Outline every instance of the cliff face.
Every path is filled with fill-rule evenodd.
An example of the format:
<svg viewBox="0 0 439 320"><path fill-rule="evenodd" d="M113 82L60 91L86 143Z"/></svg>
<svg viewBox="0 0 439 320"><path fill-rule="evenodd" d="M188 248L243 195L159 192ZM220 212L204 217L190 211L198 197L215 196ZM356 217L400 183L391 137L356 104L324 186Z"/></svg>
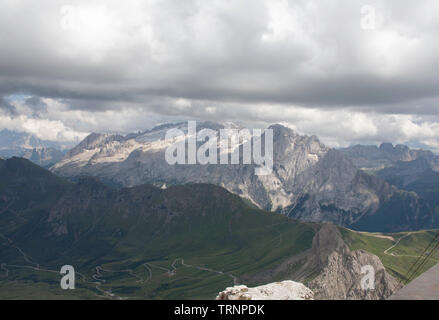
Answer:
<svg viewBox="0 0 439 320"><path fill-rule="evenodd" d="M181 130L185 134L185 138L189 137L186 123L155 128L142 134L124 136L113 136L92 134L71 151L64 159L50 169L61 176L76 177L84 175L95 176L108 183L120 186L133 186L147 183L158 186L191 183L206 183L218 185L249 200L260 208L281 212L290 217L306 221L322 222L327 221L346 226L351 226L366 216L373 214L396 190L379 178L369 177L356 168L352 162L340 152L326 147L314 136L303 136L281 125L274 125L269 128L273 130L273 174L263 176L255 174L256 164L217 164L169 165L165 159L165 151L175 140L165 138L167 130L172 128ZM198 133L205 129L216 130L223 128L218 124L208 122L197 124ZM244 146L252 141L240 143L239 150L243 150Z"/></svg>
<svg viewBox="0 0 439 320"><path fill-rule="evenodd" d="M322 268L320 274L307 284L313 291L316 299L384 299L391 295L396 289L398 284L397 280L387 273L383 265L377 256L362 250L351 251L342 239L341 235L337 227L329 224L324 224L314 239L313 250L320 261ZM372 288L366 285L366 289L362 287L362 279L370 274L373 271L375 281Z"/></svg>
<svg viewBox="0 0 439 320"><path fill-rule="evenodd" d="M313 291L315 300L324 299L369 299L376 300L385 299L393 293L397 286L397 280L388 274L380 260L377 256L361 250L351 251L343 239L337 226L325 222L314 237L312 248L285 261L271 270L248 277L244 277L240 280L251 282L266 283L278 279L290 279L304 284ZM362 289L362 279L369 274L371 267L375 274L374 289ZM362 268L366 268L367 273L362 273Z"/></svg>

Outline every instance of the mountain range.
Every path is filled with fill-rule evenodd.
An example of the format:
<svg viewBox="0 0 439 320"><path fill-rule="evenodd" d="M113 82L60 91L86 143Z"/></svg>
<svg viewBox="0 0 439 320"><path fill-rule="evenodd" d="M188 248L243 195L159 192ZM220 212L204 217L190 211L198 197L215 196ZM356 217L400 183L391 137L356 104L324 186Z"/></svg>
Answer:
<svg viewBox="0 0 439 320"><path fill-rule="evenodd" d="M423 160L429 163L434 169L439 170L439 157L429 150L415 149L410 149L408 146L399 144L395 146L391 143L382 143L378 148L377 146L357 145L345 148L339 149L345 156L351 159L355 166L367 170L378 170L391 167L400 162L408 163L417 160Z"/></svg>
<svg viewBox="0 0 439 320"><path fill-rule="evenodd" d="M382 234L358 232L327 223L312 223L295 220L276 213L261 210L221 187L209 184L189 184L169 187L164 189L149 185L142 185L126 188L112 188L92 177L81 177L75 182L67 181L21 157L0 161L0 281L0 298L95 299L196 299L213 299L217 293L233 285L257 286L277 281L291 280L303 283L313 291L315 299L384 299L398 289L398 280L404 280L409 268L418 257L420 248L425 247L435 236L435 232L423 231L395 234ZM59 269L64 265L73 265L77 275L76 290L63 291L59 286ZM372 266L375 271L375 291L360 288L364 265ZM439 258L436 252L420 271L425 271Z"/></svg>
<svg viewBox="0 0 439 320"><path fill-rule="evenodd" d="M74 144L69 142L67 143L62 143L40 139L33 135L28 133L13 131L4 129L0 131L0 157L5 158L13 157L13 156L26 158L39 165L45 167L49 167L62 159L65 155L65 151L74 146Z"/></svg>
<svg viewBox="0 0 439 320"><path fill-rule="evenodd" d="M274 164L272 174L265 176L255 175L255 165L233 164L203 164L186 165L182 164L170 165L165 160L165 151L175 140L166 138L166 132L170 129L178 129L183 131L188 140L187 123L162 125L141 133L126 135L91 134L74 148L69 151L63 159L49 169L56 174L74 180L82 176L93 176L112 186L121 187L130 187L143 184L150 184L160 187L190 183L206 183L220 186L246 199L258 208L281 213L289 217L304 221L321 222L329 222L361 230L391 232L439 227L439 211L437 205L419 194L406 189L386 176L384 169L382 175L375 172L382 168L388 169L400 163L406 164L415 161L429 161L433 166L438 159L430 152L409 150L407 147L384 144L379 147L357 146L340 150L326 147L317 137L301 135L284 126L276 124L269 127L273 132L273 160ZM198 133L206 129L217 130L224 129L225 125L209 122L203 122L198 125ZM253 143L253 138L249 141L241 141L238 147L242 154L245 143ZM372 172L364 170L363 163L376 170Z"/></svg>
<svg viewBox="0 0 439 320"><path fill-rule="evenodd" d="M301 282L311 289L316 299L384 299L399 287L398 281L405 281L410 267L419 256L419 252L435 237L435 231L414 231L399 233L395 231L423 229L435 225L435 212L430 208L437 208L435 154L391 146L374 148L386 150L378 155L357 150L367 146L356 146L339 150L328 148L314 136L303 136L281 125L273 125L274 153L273 174L266 176L255 176L255 165L168 165L164 159L165 149L173 142L165 138L168 129L177 128L188 134L184 123L163 125L142 133L126 135L92 134L71 150L49 171L23 158L13 157L0 162L0 298L38 298L125 299L140 298L165 299L214 298L217 293L233 285L258 286L277 281L290 280ZM76 290L67 293L59 288L59 267L68 264L74 266L78 276ZM371 265L376 273L375 290L362 290L360 283L363 265ZM225 128L221 124L206 122L198 126L199 130ZM423 272L438 260L436 252L418 272ZM378 165L365 168L356 160L369 158ZM391 232L386 234L358 232L351 229Z"/></svg>
<svg viewBox="0 0 439 320"><path fill-rule="evenodd" d="M0 295L4 298L13 298L16 293L22 298L36 295L40 297L103 298L153 298L157 299L214 298L218 292L231 285L237 284L256 285L287 279L304 282L313 290L317 299L344 298L358 299L362 298L381 299L391 294L397 286L396 278L402 276L404 268L398 269L399 256L389 256L385 267L378 256L365 250L351 247L352 239L373 238L329 224L306 223L254 208L237 196L220 187L206 184L190 184L162 189L147 185L118 189L107 186L94 178L80 178L76 183L70 182L22 158L0 159L0 219L0 264L1 268ZM59 268L63 265L73 265L78 275L76 291L64 292L59 287ZM376 271L376 290L366 291L360 289L361 269L362 264L373 265ZM363 249L374 251L372 246Z"/></svg>

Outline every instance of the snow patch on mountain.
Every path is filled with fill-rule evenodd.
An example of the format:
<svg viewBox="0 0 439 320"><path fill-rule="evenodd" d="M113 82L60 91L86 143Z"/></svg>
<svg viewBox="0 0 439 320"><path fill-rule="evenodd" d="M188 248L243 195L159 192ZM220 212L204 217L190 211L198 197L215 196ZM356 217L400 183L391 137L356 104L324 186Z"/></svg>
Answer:
<svg viewBox="0 0 439 320"><path fill-rule="evenodd" d="M243 164L242 153L246 144L253 141L239 141L237 148L228 148L229 157L235 150L240 152L240 164L181 164L171 165L166 162L165 154L167 147L178 141L189 138L187 122L177 124L165 124L144 132L125 136L92 134L68 153L64 159L50 169L57 174L67 177L77 177L83 175L91 175L120 186L133 186L142 184L165 185L192 183L208 183L218 185L249 200L260 208L275 211L279 211L291 217L308 221L328 221L347 226L353 224L367 214L373 214L377 209L381 201L393 191L383 186L380 191L375 188L380 185L378 178L371 177L366 179L350 160L337 150L328 148L314 136L303 136L284 126L277 124L268 127L273 130L273 169L271 174L263 176L255 174L256 164ZM221 124L210 122L200 122L196 124L198 133L206 129L217 131L225 128ZM165 139L169 129L179 129L184 134L171 139ZM221 139L217 139L217 155L221 156ZM198 141L197 145L205 144L205 141Z"/></svg>

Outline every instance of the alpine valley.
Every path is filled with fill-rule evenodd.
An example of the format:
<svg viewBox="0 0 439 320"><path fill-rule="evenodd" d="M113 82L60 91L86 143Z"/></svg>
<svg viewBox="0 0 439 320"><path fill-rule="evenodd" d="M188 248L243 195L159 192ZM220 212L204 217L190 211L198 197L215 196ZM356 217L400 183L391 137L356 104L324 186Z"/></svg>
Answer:
<svg viewBox="0 0 439 320"><path fill-rule="evenodd" d="M152 184L158 187L191 183L206 183L220 186L246 199L260 209L278 212L301 221L328 222L364 231L395 232L439 227L439 212L438 203L430 200L434 198L434 176L421 170L418 180L413 178L402 182L396 177L409 175L409 169L397 169L402 166L419 166L428 161L430 170L438 175L439 159L430 152L410 150L401 146L384 145L379 148L375 147L359 146L341 150L332 149L325 146L314 136L303 136L284 126L277 124L269 127L273 132L273 173L267 176L255 175L255 165L233 164L183 165L169 165L165 160L165 149L176 141L165 138L167 130L174 128L182 130L188 139L186 123L162 125L142 133L123 136L119 135L92 134L69 152L64 159L50 168L57 175L75 179L84 175L93 176L110 185L120 187L129 187L144 184ZM217 123L205 122L198 125L198 132L208 129L219 130L225 126ZM375 171L360 170L367 161L376 169L382 169L382 173L377 175ZM428 189L419 191L416 185L430 183ZM251 141L241 141L238 147L242 156L243 145ZM422 174L428 175L429 181L422 180ZM376 152L369 152L367 148L376 148ZM226 127L238 128L229 123Z"/></svg>
<svg viewBox="0 0 439 320"><path fill-rule="evenodd" d="M91 134L48 170L24 158L14 157L0 160L0 299L212 299L238 289L259 294L258 288L295 287L301 290L290 296L311 296L315 299L385 299L397 290L421 251L435 238L435 230L439 224L439 213L434 180L437 160L435 154L386 144L373 153L365 150L371 146L357 146L339 150L328 148L314 136L303 136L280 124L272 125L274 166L271 175L255 175L255 165L234 164L220 165L169 165L165 160L165 149L176 141L165 137L168 129L177 128L185 132L185 139L189 138L186 123L162 125L142 133L123 135ZM76 290L62 290L59 285L62 265L74 265L76 276ZM365 264L375 269L375 290L362 290L361 281ZM206 129L239 128L235 125L204 122L197 125L199 132ZM418 273L427 270L439 260L439 253L434 253ZM236 146L240 150L253 141L252 137ZM403 156L389 156L402 150Z"/></svg>
<svg viewBox="0 0 439 320"><path fill-rule="evenodd" d="M0 298L43 299L99 299L103 298L116 299L142 298L153 299L212 299L226 287L238 284L253 286L288 279L304 283L313 291L315 299L381 299L390 295L406 273L409 265L416 259L416 248L425 246L434 236L433 232L426 231L392 234L388 235L361 233L326 223L320 224L300 221L258 209L223 188L208 184L186 184L163 189L147 185L118 189L107 186L94 178L81 178L76 182L70 182L22 158L0 160L0 233L2 249L0 253L1 269ZM64 291L59 286L59 270L62 265L73 265L77 273L76 289ZM376 271L376 289L367 291L360 289L361 269L362 265L372 265ZM432 266L439 257L434 256L422 271Z"/></svg>

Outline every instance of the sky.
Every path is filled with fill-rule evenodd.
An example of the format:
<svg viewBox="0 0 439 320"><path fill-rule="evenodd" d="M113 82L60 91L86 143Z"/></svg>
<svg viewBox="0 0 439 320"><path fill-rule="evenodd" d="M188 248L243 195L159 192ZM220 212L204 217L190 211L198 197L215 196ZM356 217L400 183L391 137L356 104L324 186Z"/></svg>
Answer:
<svg viewBox="0 0 439 320"><path fill-rule="evenodd" d="M0 128L29 132L45 140L66 141L80 140L91 132L133 132L146 130L156 124L191 119L238 122L250 127L262 127L281 122L302 134L316 135L329 146L338 147L359 143L376 144L386 141L439 150L439 2L432 0L367 0L294 0L142 0L118 1L110 0L1 0L0 8Z"/></svg>

